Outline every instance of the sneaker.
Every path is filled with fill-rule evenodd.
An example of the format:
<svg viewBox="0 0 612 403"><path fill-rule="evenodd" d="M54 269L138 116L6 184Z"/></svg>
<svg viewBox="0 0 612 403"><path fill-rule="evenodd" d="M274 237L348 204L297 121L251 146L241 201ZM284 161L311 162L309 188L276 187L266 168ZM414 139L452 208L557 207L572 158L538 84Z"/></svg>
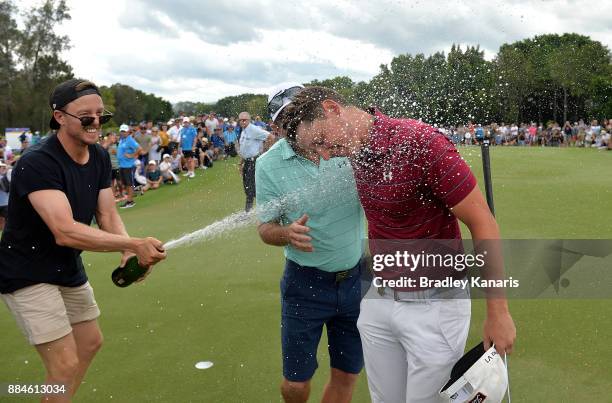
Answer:
<svg viewBox="0 0 612 403"><path fill-rule="evenodd" d="M195 174L196 173L192 172L188 175L188 178L195 178Z"/></svg>
<svg viewBox="0 0 612 403"><path fill-rule="evenodd" d="M203 165L199 167L200 169L204 170L207 168Z"/></svg>
<svg viewBox="0 0 612 403"><path fill-rule="evenodd" d="M191 174L187 173L182 174L183 177L187 177Z"/></svg>
<svg viewBox="0 0 612 403"><path fill-rule="evenodd" d="M126 201L124 204L120 205L120 208L124 209L133 207L134 205L135 207L135 202L133 201Z"/></svg>

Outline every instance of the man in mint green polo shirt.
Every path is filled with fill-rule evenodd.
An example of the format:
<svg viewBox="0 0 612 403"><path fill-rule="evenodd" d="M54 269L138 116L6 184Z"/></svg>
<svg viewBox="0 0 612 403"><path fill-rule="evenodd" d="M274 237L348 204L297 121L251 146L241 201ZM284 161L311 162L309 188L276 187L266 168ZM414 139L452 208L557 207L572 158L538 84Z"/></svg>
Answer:
<svg viewBox="0 0 612 403"><path fill-rule="evenodd" d="M356 326L361 296L360 283L362 248L365 227L351 166L346 158L320 159L318 155L301 151L296 141L283 138L256 160L256 192L260 236L265 243L284 247L286 262L281 284L281 296L282 306L281 331L284 379L281 386L281 393L287 402L307 402L310 391L310 381L317 367L316 354L324 324L327 330L331 371L330 379L325 387L323 401L350 402L356 378L364 365L360 337ZM268 106L272 121L277 120L285 107L302 87L294 86L279 91L270 96Z"/></svg>

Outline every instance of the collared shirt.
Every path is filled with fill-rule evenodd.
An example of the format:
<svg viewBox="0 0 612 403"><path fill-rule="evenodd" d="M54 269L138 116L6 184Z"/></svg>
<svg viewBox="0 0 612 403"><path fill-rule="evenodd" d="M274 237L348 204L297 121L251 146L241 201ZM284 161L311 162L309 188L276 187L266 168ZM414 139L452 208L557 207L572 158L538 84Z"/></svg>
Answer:
<svg viewBox="0 0 612 403"><path fill-rule="evenodd" d="M451 142L437 129L422 122L410 119L393 119L375 110L375 120L371 129L368 145L352 163L359 196L368 221L369 249L372 254L388 254L389 240L409 239L414 240L435 239L458 240L462 237L457 219L450 209L461 202L477 185L476 178ZM461 278L465 273L451 269L426 272L415 270L403 275L412 275L418 284L418 277L439 278L446 276ZM388 279L394 279L402 275L401 271L385 270L376 274ZM426 243L424 247L431 247L434 243ZM420 287L410 287L410 291L416 290Z"/></svg>
<svg viewBox="0 0 612 403"><path fill-rule="evenodd" d="M318 166L309 160L296 154L286 139L281 139L256 161L256 194L258 206L258 219L262 222L278 222L282 225L287 225L307 214L309 218L305 225L311 228L308 235L312 237L313 252L302 252L289 245L284 247L285 257L303 266L308 266L331 272L341 271L354 267L362 255L365 232L365 224L361 207L357 196L356 187L351 166L347 158L332 158L327 161L320 159Z"/></svg>
<svg viewBox="0 0 612 403"><path fill-rule="evenodd" d="M419 121L408 119L394 119L375 111L376 118L370 133L369 145L353 163L358 192L368 220L369 239L461 239L461 234L457 220L450 209L463 200L476 186L477 182L469 167L449 140L435 128Z"/></svg>
<svg viewBox="0 0 612 403"><path fill-rule="evenodd" d="M249 124L246 128L242 130L240 137L240 146L239 153L242 158L253 158L258 156L263 150L263 144L269 135L268 132L253 124Z"/></svg>
<svg viewBox="0 0 612 403"><path fill-rule="evenodd" d="M225 142L227 144L235 143L237 139L237 134L235 130L227 130L224 132L224 136Z"/></svg>
<svg viewBox="0 0 612 403"><path fill-rule="evenodd" d="M183 127L179 132L180 138L180 144L181 150L192 150L194 146L197 135L196 129L192 125L187 127Z"/></svg>

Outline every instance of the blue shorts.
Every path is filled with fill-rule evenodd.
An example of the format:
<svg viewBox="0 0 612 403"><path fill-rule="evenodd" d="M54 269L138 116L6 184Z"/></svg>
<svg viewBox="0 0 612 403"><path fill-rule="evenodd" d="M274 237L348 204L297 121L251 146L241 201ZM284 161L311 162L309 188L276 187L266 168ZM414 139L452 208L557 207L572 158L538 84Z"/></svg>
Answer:
<svg viewBox="0 0 612 403"><path fill-rule="evenodd" d="M318 366L316 355L324 323L327 329L328 347L331 367L352 374L358 374L364 365L361 341L356 324L360 312L361 290L360 274L363 269L362 259L354 268L344 274L344 278L338 278L337 274L299 265L291 260L286 261L285 270L280 283L282 316L281 321L281 334L283 361L283 375L288 381L301 382L310 380Z"/></svg>

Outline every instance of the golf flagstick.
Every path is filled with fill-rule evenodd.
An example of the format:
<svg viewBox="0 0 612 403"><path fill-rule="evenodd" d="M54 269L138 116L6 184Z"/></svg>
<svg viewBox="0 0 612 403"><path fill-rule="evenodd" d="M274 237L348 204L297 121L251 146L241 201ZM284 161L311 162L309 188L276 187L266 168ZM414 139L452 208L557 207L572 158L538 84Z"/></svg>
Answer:
<svg viewBox="0 0 612 403"><path fill-rule="evenodd" d="M481 149L483 168L483 173L485 185L485 190L487 203L490 210L493 216L495 216L495 211L494 206L491 173L490 156L489 152L490 140L488 139L484 139L481 145Z"/></svg>
<svg viewBox="0 0 612 403"><path fill-rule="evenodd" d="M491 174L490 155L489 151L490 143L490 139L484 139L481 145L481 149L483 168L483 173L485 185L485 190L487 203L492 215L495 216L494 202L493 197L493 192ZM508 403L511 403L510 386L509 374L509 370L507 358L507 354L504 354L504 361L506 368L508 380L507 392L508 398Z"/></svg>

